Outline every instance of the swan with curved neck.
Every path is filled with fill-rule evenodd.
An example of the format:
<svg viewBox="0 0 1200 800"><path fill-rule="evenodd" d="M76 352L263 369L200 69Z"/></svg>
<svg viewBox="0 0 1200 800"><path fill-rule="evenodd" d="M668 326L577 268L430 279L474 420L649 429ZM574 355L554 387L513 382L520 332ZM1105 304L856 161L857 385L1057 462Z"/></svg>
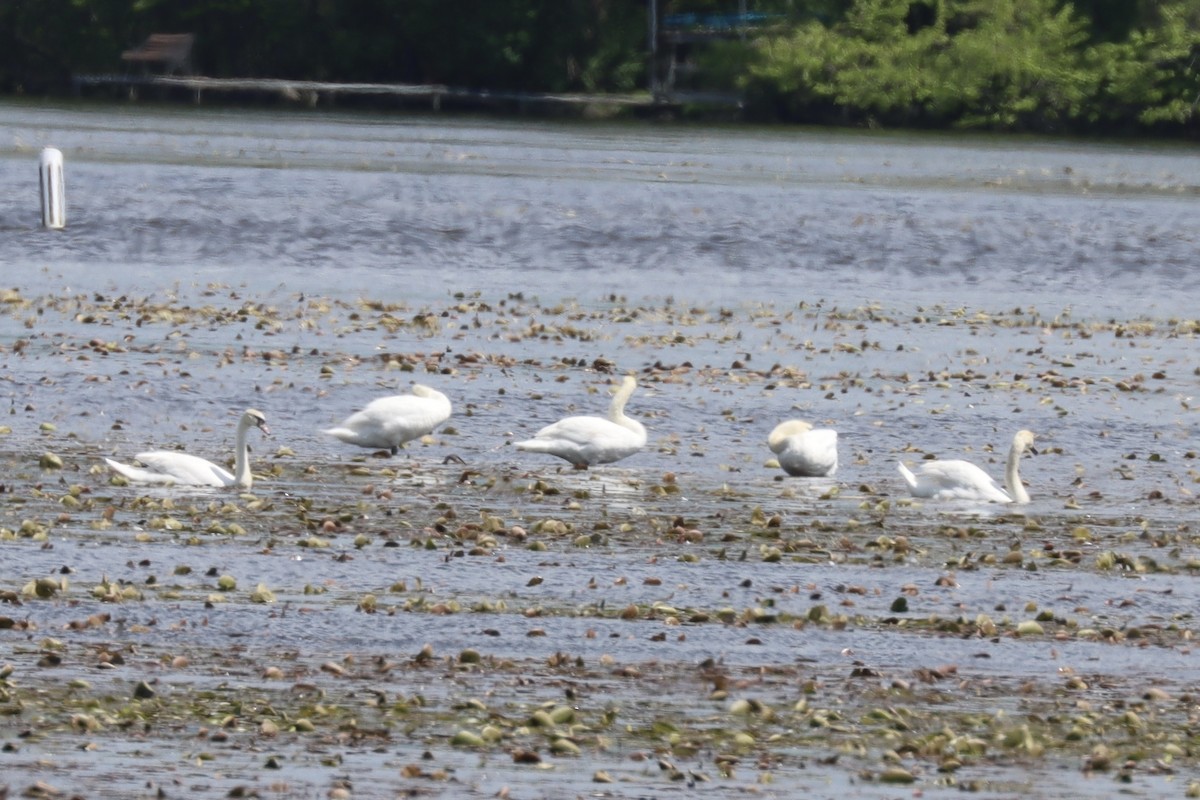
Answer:
<svg viewBox="0 0 1200 800"><path fill-rule="evenodd" d="M800 420L788 420L777 425L768 436L768 447L776 454L779 465L788 475L798 477L826 477L834 475L838 467L837 432L831 429L814 429L810 423Z"/></svg>
<svg viewBox="0 0 1200 800"><path fill-rule="evenodd" d="M903 463L899 463L899 469L913 497L939 500L964 500L984 502L1026 504L1030 502L1030 497L1021 480L1019 473L1019 460L1026 451L1031 451L1035 435L1026 429L1015 433L1007 458L1005 473L1005 488L1001 488L989 475L976 465L962 460L938 460L922 463L914 474Z"/></svg>
<svg viewBox="0 0 1200 800"><path fill-rule="evenodd" d="M247 435L251 428L258 428L267 436L269 431L264 415L256 409L247 409L240 418L237 428L234 473L220 466L200 457L177 451L149 451L135 455L136 464L126 464L107 458L103 459L111 469L131 481L143 483L170 484L217 487L237 487L248 490L252 484Z"/></svg>
<svg viewBox="0 0 1200 800"><path fill-rule="evenodd" d="M390 451L393 456L408 442L429 434L439 425L449 418L452 410L450 402L446 395L428 386L415 383L411 394L390 396L373 400L361 410L346 418L339 426L322 431L346 443L362 447Z"/></svg>
<svg viewBox="0 0 1200 800"><path fill-rule="evenodd" d="M625 377L621 386L612 399L606 418L595 416L574 416L565 418L538 431L532 439L515 443L515 447L524 451L550 454L568 461L577 469L587 469L590 465L610 463L623 459L641 450L646 444L647 434L643 424L625 415L625 406L636 388L636 379L631 375Z"/></svg>

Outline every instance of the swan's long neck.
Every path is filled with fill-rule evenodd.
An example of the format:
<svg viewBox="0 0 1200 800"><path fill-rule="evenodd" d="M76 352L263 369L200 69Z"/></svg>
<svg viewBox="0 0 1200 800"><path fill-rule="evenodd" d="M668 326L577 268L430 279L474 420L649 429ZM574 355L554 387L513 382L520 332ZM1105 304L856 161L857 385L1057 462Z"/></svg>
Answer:
<svg viewBox="0 0 1200 800"><path fill-rule="evenodd" d="M1025 448L1015 441L1009 451L1005 473L1005 484L1013 503L1025 504L1030 502L1030 498L1019 476L1019 461Z"/></svg>
<svg viewBox="0 0 1200 800"><path fill-rule="evenodd" d="M609 420L641 437L645 437L645 428L640 422L627 416L624 410L627 402L636 388L636 382L632 379L627 379L612 400L609 411Z"/></svg>
<svg viewBox="0 0 1200 800"><path fill-rule="evenodd" d="M239 487L248 489L252 483L252 476L249 461L247 438L252 423L244 418L239 424L237 429L236 442L234 475L236 483Z"/></svg>
<svg viewBox="0 0 1200 800"><path fill-rule="evenodd" d="M632 395L636 387L636 383L631 380L627 380L614 396L610 405L608 417L611 421L624 427L630 427L634 421L625 415L624 409L628 401Z"/></svg>

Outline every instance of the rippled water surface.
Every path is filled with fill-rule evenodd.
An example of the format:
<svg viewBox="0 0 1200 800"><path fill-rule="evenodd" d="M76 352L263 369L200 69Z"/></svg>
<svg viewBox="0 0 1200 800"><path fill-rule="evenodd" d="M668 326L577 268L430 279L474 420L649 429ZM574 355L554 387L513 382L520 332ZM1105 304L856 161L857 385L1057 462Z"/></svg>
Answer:
<svg viewBox="0 0 1200 800"><path fill-rule="evenodd" d="M1188 642L1197 599L1196 470L1198 162L1191 148L1005 138L429 117L2 104L0 117L0 258L5 270L0 326L2 589L16 593L38 576L70 575L61 595L1 610L35 627L0 631L0 660L17 666L1 700L4 782L113 785L114 791L221 796L242 784L279 796L323 796L351 773L355 796L491 796L511 785L513 797L844 794L854 781L866 797L979 790L987 796L1112 790L1113 776L1076 787L1077 753L1058 763L997 733L988 756L948 780L931 753L873 734L871 708L846 712L847 741L794 742L812 723L801 702L851 703L866 683L869 707L920 702L893 696L915 668L957 665L963 711L1056 719L1130 700L1148 683L1183 698L1200 676ZM393 696L422 693L452 721L371 721L392 733L376 747L354 739L339 770L320 751L346 744L346 721L324 740L254 738L262 708L175 722L183 740L143 754L65 714L60 738L27 731L54 714L19 710L15 697L41 680L54 637L66 641L62 670L122 695L146 674L159 686L270 693L263 665L287 661L297 699L312 685L366 720L363 683ZM215 459L228 452L236 411L262 408L274 435L254 442L254 496L113 485L99 458L176 445ZM508 753L527 731L506 728L505 746L475 760L448 746L469 698L490 697L493 723L563 697L559 654L575 658L582 757L517 767ZM640 376L629 410L650 429L648 448L616 466L578 473L509 445L562 415L602 411L615 374ZM894 465L932 455L970 458L999 476L1007 443L1019 427L1036 431L1039 451L1021 464L1034 502L1022 509L907 502ZM354 450L319 433L371 399L416 380L438 386L456 405L450 424L391 460ZM712 662L730 671L729 697L756 696L780 714L759 720L736 775L717 775L712 755L732 746L716 735L696 752L655 728L676 712L696 731L723 726L728 702L709 696ZM790 415L839 429L842 466L833 480L786 480L768 459L766 433ZM351 674L380 658L410 658L428 643L440 659L474 647L493 660L495 687L472 684L469 670L338 677L321 665L340 658ZM1119 754L1169 767L1137 770L1126 790L1155 797L1199 779L1191 734L1171 732L1186 755ZM68 229L39 229L36 161L47 144L66 156ZM109 579L144 589L135 602L99 603L91 589ZM871 782L894 759L916 772L916 788ZM608 704L624 706L624 734L585 715ZM93 655L105 648L127 652L124 668L96 672ZM282 778L263 770L263 747L287 753ZM1057 698L1070 675L1088 676L1077 704ZM1044 637L1015 636L1016 623L1038 617L1051 631ZM238 578L229 603L212 603L218 574ZM457 778L404 773L423 757ZM1189 718L1192 700L1178 699L1160 718ZM95 629L72 625L100 609L113 616ZM149 778L108 783L131 762ZM257 583L273 589L274 604L246 599ZM1096 746L1125 741L1096 722ZM693 765L677 782L658 759ZM87 767L71 753L88 744L100 760ZM363 613L367 593L392 613ZM981 615L1001 630L971 635Z"/></svg>
<svg viewBox="0 0 1200 800"><path fill-rule="evenodd" d="M959 303L993 298L1008 303L1134 312L1183 313L1189 300L1170 290L1186 280L1196 247L1195 201L1200 175L1191 149L859 133L502 122L481 123L441 117L263 115L185 110L158 113L100 107L87 112L9 107L0 123L0 155L7 192L0 210L6 263L148 271L154 275L223 277L265 288L285 283L296 290L387 288L407 300L437 299L457 290L520 291L591 301L612 290L634 299L677 294L683 299L823 299L840 304L886 299ZM62 148L68 163L71 226L63 236L37 233L36 154L48 143Z"/></svg>

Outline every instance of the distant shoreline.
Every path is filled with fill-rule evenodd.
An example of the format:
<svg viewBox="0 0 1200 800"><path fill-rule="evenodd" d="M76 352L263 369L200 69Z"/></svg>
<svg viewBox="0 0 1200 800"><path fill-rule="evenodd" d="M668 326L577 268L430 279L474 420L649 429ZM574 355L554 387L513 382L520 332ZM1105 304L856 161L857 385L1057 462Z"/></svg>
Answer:
<svg viewBox="0 0 1200 800"><path fill-rule="evenodd" d="M460 110L498 109L507 111L575 114L587 117L612 117L626 115L700 113L739 114L743 105L741 96L734 93L677 92L656 96L648 92L610 94L495 91L454 87L437 84L343 83L304 80L147 75L100 74L73 76L72 85L74 96L91 96L98 92L137 101L146 97L200 105L216 98L218 103L278 103L311 108L341 106L393 109Z"/></svg>

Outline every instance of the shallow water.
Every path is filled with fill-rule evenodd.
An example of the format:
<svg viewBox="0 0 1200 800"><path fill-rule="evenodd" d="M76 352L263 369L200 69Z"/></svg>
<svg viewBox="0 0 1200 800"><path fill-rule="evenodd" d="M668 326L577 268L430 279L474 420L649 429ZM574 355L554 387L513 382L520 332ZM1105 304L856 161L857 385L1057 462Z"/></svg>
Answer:
<svg viewBox="0 0 1200 800"><path fill-rule="evenodd" d="M141 753L114 734L91 773L69 755L88 731L21 738L29 713L2 727L13 788L74 775L96 795L103 770L150 764L151 779L111 786L127 796L173 780L218 797L240 782L280 796L322 794L345 773L359 776L355 796L390 796L413 784L396 774L424 752L458 780L414 779L431 794L489 797L507 783L544 797L599 791L618 797L745 791L841 794L897 744L793 743L805 721L762 731L790 742L775 763L716 778L710 757L694 757L707 782L672 781L653 763L680 750L636 734L645 718L681 715L697 730L727 722L696 666L711 660L748 680L744 693L784 710L816 679L838 704L849 670L871 668L886 692L915 669L955 663L966 690L954 710L999 709L1019 720L1050 716L1065 675L1086 674L1097 708L1153 684L1183 696L1199 677L1189 642L1196 587L1194 280L1200 172L1187 148L830 132L484 121L462 118L53 107L0 105L0 178L15 190L0 197L0 254L7 276L0 326L7 433L0 440L6 591L51 574L70 577L62 596L3 610L34 628L0 633L1 659L17 666L16 687L32 692L55 671L38 668L51 636L67 643L62 673L100 682L90 655L107 646L139 654L115 673L113 696L150 674L163 690L263 693L263 709L291 702L261 668L279 662L360 713L365 686L428 697L436 710L476 696L511 714L563 696L555 654L578 658L581 714L612 702L635 720L618 742L534 773L500 750L476 759L446 745L464 717L416 723L378 748L293 736L276 745L289 764L274 785L249 722L220 748L190 719L155 726L179 732ZM98 460L171 445L217 459L228 451L236 412L249 405L265 411L274 435L254 443L254 496L114 486ZM603 410L608 386L623 371L640 376L630 410L651 430L648 449L616 466L579 473L508 446L558 416ZM1036 430L1039 452L1021 465L1034 501L1022 510L906 501L895 461L967 456L998 476L1013 431ZM416 380L437 385L456 403L451 423L395 459L376 459L319 433L370 399ZM1111 779L1076 786L1074 752L1063 757L981 759L959 773L986 796L1110 791ZM768 463L768 430L790 415L838 428L842 467L833 481L790 481ZM441 659L478 647L491 669L329 677L323 662L410 658L427 643ZM46 143L62 148L67 164L69 227L60 233L37 229L36 156ZM1168 772L1139 771L1128 790L1150 796L1200 778L1190 753ZM101 604L90 593L104 579L140 589L137 601ZM925 794L960 790L917 758ZM1044 611L1049 636L1014 636L1015 625ZM864 797L912 791L857 780ZM94 629L70 625L101 609L114 617ZM473 546L486 519L500 519L493 542ZM217 597L216 575L235 576L239 589ZM981 616L999 624L997 636L970 633ZM248 601L259 582L275 592L273 604ZM38 469L47 450L63 458L62 470ZM612 669L636 669L645 681L612 677ZM614 772L617 783L591 783L594 770ZM385 613L362 612L369 593ZM191 667L165 666L183 651Z"/></svg>

